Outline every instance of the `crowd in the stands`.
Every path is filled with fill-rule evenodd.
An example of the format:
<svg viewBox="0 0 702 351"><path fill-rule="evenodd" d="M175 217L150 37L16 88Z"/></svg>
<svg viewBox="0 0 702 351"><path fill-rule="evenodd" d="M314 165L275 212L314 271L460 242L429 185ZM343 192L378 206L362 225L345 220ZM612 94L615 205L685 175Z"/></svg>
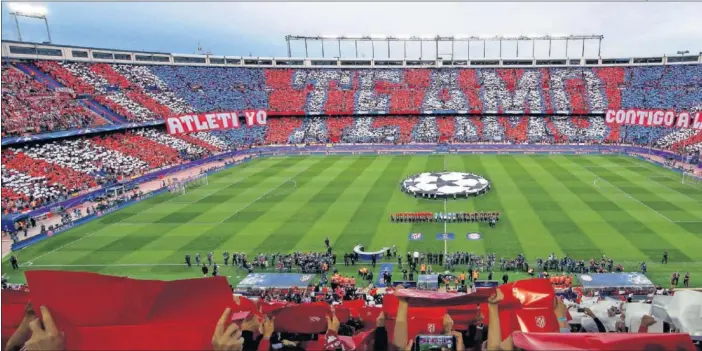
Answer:
<svg viewBox="0 0 702 351"><path fill-rule="evenodd" d="M702 300L702 293L693 291L675 291L672 296L651 294L642 301L635 301L632 294L568 298L557 294L546 279L530 279L464 293L442 289L416 290L398 286L394 288L348 290L344 288L314 285L274 289L248 296L232 295L225 279L219 278L179 281L169 284L98 275L91 273L49 271L33 275L29 286L11 286L3 280L3 348L8 350L23 349L76 350L104 348L250 350L458 350L553 350L574 349L597 350L701 350L698 334L702 331L698 313ZM126 294L115 286L131 286L133 291L159 291L152 295ZM123 307L130 306L135 312L125 317ZM80 290L70 287L70 283L91 287ZM98 307L102 315L91 316ZM135 337L147 333L147 338Z"/></svg>
<svg viewBox="0 0 702 351"><path fill-rule="evenodd" d="M56 92L28 75L10 66L2 64L2 136L18 136L70 129L83 128L105 124L105 120L90 112L67 92Z"/></svg>
<svg viewBox="0 0 702 351"><path fill-rule="evenodd" d="M389 113L420 114L442 112L481 113L570 113L574 114L601 113L610 108L648 108L685 110L694 112L702 109L702 65L565 68L514 69L509 68L451 69L432 70L426 69L274 69L153 65L149 66L72 62L37 61L30 64L70 89L94 99L127 120L138 121L162 118L167 115L194 112L235 111L262 109L280 114L382 114Z"/></svg>
<svg viewBox="0 0 702 351"><path fill-rule="evenodd" d="M141 174L151 169L178 164L235 148L269 144L332 143L449 143L453 142L566 143L631 143L691 153L702 149L702 132L691 129L611 125L601 117L553 117L549 112L591 113L624 106L686 109L693 112L702 108L702 65L598 68L404 70L392 69L307 70L124 65L47 61L3 64L2 124L4 137L92 126L97 124L159 119L169 115L194 112L235 111L260 108L273 112L289 112L295 114L409 112L408 116L320 117L269 117L267 125L175 136L165 134L161 129L144 129L2 150L7 157L3 162L3 204L13 201L8 211L31 208L123 177ZM542 112L548 116L430 116L425 112Z"/></svg>
<svg viewBox="0 0 702 351"><path fill-rule="evenodd" d="M252 145L318 143L382 143L507 142L515 144L524 143L609 143L622 142L670 149L695 156L702 147L702 132L698 131L635 127L629 126L618 128L606 124L602 117L576 118L554 117L413 117L360 117L356 118L304 117L270 118L267 125L185 135L169 135L161 128L148 128L81 138L5 148L2 155L13 156L3 160L4 172L2 177L8 181L3 186L3 203L15 198L14 206L6 207L11 211L35 207L44 204L47 198L54 200L65 198L76 192L131 176L142 174L149 170L182 163L236 148L244 148ZM22 184L32 183L31 191ZM611 139L614 132L620 137ZM77 177L69 176L74 171ZM55 170L54 174L49 174L49 170Z"/></svg>
<svg viewBox="0 0 702 351"><path fill-rule="evenodd" d="M230 150L226 144L219 143L223 148L206 142L209 137L189 136L185 138L168 135L162 130L143 129L134 131L113 133L73 139L66 139L17 147L8 147L3 149L2 180L2 206L5 213L35 209L51 203L66 199L76 193L102 185L110 184L131 177L141 175L151 170L174 165L208 156L220 151Z"/></svg>

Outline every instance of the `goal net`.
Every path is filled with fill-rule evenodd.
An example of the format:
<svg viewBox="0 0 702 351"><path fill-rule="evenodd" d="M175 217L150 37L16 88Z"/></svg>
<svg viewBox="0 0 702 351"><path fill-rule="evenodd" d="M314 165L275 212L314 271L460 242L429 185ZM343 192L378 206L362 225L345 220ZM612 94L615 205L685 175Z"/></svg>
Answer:
<svg viewBox="0 0 702 351"><path fill-rule="evenodd" d="M702 177L697 176L693 173L689 172L684 172L682 176L682 182L683 184L687 184L695 187L700 186L702 183Z"/></svg>
<svg viewBox="0 0 702 351"><path fill-rule="evenodd" d="M206 173L205 173L189 178L179 180L174 178L170 185L168 187L169 192L174 193L179 193L183 194L189 189L190 189L206 185L208 185L208 178Z"/></svg>

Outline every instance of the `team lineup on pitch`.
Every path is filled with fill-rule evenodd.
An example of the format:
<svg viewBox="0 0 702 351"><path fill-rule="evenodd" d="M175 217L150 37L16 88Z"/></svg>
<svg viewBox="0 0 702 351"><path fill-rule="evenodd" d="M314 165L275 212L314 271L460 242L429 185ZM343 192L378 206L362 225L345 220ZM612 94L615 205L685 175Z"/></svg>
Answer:
<svg viewBox="0 0 702 351"><path fill-rule="evenodd" d="M446 155L265 157L210 175L208 184L190 189L184 193L159 195L75 228L16 253L22 270L41 269L83 270L139 278L176 279L202 276L197 267L188 268L183 262L183 256L214 252L218 264L224 252L243 252L253 256L261 253L325 251L324 240L328 236L335 253L341 257L359 243L370 250L396 245L398 254L410 251L428 252L459 251L484 255L490 253L510 259L524 253L529 263L552 254L582 260L599 259L604 255L623 265L626 271L638 271L640 262L647 262L649 278L656 283L667 287L672 271L691 272L691 286L699 286L702 264L702 189L698 185L681 183L679 174L643 161L622 156L470 155ZM457 222L429 222L393 223L388 220L390 214L399 212L501 212L500 224L493 227L487 223ZM447 193L484 188L480 179L488 179L491 188L480 196L461 196L442 201L428 201L420 196L409 196L398 187L402 181L423 173L429 174L412 182L413 189L433 194L442 189ZM430 173L443 171L461 173L460 179L444 179L437 188ZM234 284L247 273L227 265L220 272ZM434 240L436 233L456 233L453 241ZM355 275L357 267L336 266L343 275ZM424 233L422 241L408 241L408 233ZM23 281L23 276L8 269L10 281ZM669 264L659 264L664 251L669 252ZM480 233L479 240L467 240L466 233ZM468 267L455 267L460 272Z"/></svg>

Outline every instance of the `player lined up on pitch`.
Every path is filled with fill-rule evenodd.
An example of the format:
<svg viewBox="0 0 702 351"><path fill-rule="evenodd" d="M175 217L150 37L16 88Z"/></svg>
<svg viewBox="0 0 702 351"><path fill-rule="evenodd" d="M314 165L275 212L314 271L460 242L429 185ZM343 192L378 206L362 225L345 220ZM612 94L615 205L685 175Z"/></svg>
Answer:
<svg viewBox="0 0 702 351"><path fill-rule="evenodd" d="M466 222L470 223L483 222L488 222L493 228L499 220L500 212L450 212L446 213L440 212L402 212L400 213L394 213L390 214L390 221L394 223L405 223L428 222Z"/></svg>

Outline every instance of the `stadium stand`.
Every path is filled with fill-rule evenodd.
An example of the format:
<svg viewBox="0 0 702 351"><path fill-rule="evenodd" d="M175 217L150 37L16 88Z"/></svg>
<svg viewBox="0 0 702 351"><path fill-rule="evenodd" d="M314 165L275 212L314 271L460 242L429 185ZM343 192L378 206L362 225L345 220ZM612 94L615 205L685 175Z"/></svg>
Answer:
<svg viewBox="0 0 702 351"><path fill-rule="evenodd" d="M469 112L474 113L569 113L574 114L601 113L609 108L653 108L687 110L693 112L700 110L702 65L575 68L509 69L444 69L435 71L422 69L275 69L169 66L151 66L37 61L27 66L46 73L58 82L80 94L85 94L127 121L142 121L158 119L167 115L191 112L240 111L258 108L283 115L329 114ZM558 141L574 138L606 139L613 142L621 138L620 127L598 123L576 136L568 120L546 119L545 128L529 129L527 139L544 134ZM482 124L487 138L501 137L516 141L524 139L524 126L514 116L507 120L485 119ZM660 147L668 147L693 136L682 132L661 142ZM434 138L423 133L434 133L433 123L420 127L419 134L412 132L415 138L426 140ZM457 119L458 140L470 140L466 135L465 119ZM640 131L633 131L628 140L642 140L647 137ZM283 131L289 137L269 135L278 144L290 138L289 132ZM403 134L403 141L410 141L410 134ZM584 119L579 129L586 129Z"/></svg>
<svg viewBox="0 0 702 351"><path fill-rule="evenodd" d="M121 349L168 349L269 350L289 349L308 350L368 350L411 349L417 335L449 335L455 338L456 350L552 350L575 349L614 350L697 350L691 338L699 329L695 316L686 313L700 307L702 293L691 291L663 292L652 297L648 303L620 300L617 296L602 298L578 295L577 300L562 297L552 286L559 286L571 291L566 278L529 279L468 293L454 291L426 291L399 288L375 289L339 284L343 277L334 277L332 286L312 285L300 288L268 289L249 296L233 295L224 278L178 281L171 284L78 272L45 271L31 274L29 286L3 284L4 325L2 332L3 346L10 350L25 344L30 350L39 339L48 349L95 349L109 339L109 346ZM42 300L41 315L49 337L29 339L22 331L36 312L24 306L37 300ZM150 312L147 319L139 314L129 320L133 329L126 328L120 310L124 305ZM115 286L128 286L133 291L160 291L147 297L142 294L125 294ZM657 302L659 295L666 305L654 312L651 302ZM90 313L99 307L103 312L99 319ZM68 308L80 300L83 308ZM152 338L137 338L146 333ZM173 328L179 328L179 333L172 333Z"/></svg>
<svg viewBox="0 0 702 351"><path fill-rule="evenodd" d="M98 185L95 179L72 168L61 166L60 164L48 162L40 159L34 159L21 150L6 149L2 151L3 161L3 166L21 173L47 184L47 187L37 186L38 182L34 182L34 190L39 190L27 195L33 196L27 200L32 201L32 197L46 201L50 201L56 198L66 198L69 194L86 190ZM25 181L27 177L22 177L17 180Z"/></svg>
<svg viewBox="0 0 702 351"><path fill-rule="evenodd" d="M181 157L188 158L192 158L196 159L209 154L208 150L198 145L190 143L183 138L179 138L151 129L143 129L136 132L136 134L159 143L167 147L177 150L181 155Z"/></svg>
<svg viewBox="0 0 702 351"><path fill-rule="evenodd" d="M49 176L40 169L23 165L31 160L69 169L97 184L234 149L266 144L337 143L433 143L437 142L584 143L621 142L691 153L702 149L702 133L691 129L616 125L607 123L601 116L557 116L552 113L590 114L600 113L609 108L645 108L680 109L694 112L702 110L702 65L516 69L277 69L105 64L41 61L3 64L3 136L9 136L88 127L102 124L152 120L183 113L261 109L280 116L271 116L265 126L244 126L235 129L171 136L158 127L68 141L64 140L23 149L3 174L9 180ZM79 190L70 184L36 182L25 191L15 182L3 187L9 190L3 201L32 194L47 193L57 184L69 186L68 192ZM410 113L404 116L317 116L313 114L363 114ZM450 115L453 113L497 113L485 116ZM523 113L539 113L543 116L524 116ZM438 116L425 115L440 112L445 114Z"/></svg>
<svg viewBox="0 0 702 351"><path fill-rule="evenodd" d="M277 69L37 61L2 66L2 136L14 136L90 127L110 123L144 122L187 113L262 109L271 113L266 125L180 135L168 135L162 127L141 128L2 148L2 206L5 214L36 209L113 182L232 150L262 145L341 143L375 143L398 144L421 143L628 143L684 153L702 151L702 132L697 130L608 124L602 114L608 109L640 108L702 111L702 65L493 69ZM35 294L83 302L80 308L55 311L61 322L90 320L81 314L99 310L99 318L114 316L106 310L126 307L159 317L159 326L130 319L132 330L114 318L100 325L103 338L113 349L200 349L209 347L254 350L284 349L285 342L274 331L304 335L296 349L329 350L404 349L416 334L452 334L463 348L479 350L485 340L487 349L574 349L596 339L600 349L665 349L694 350L689 334L700 333L698 318L690 323L681 311L669 310L668 333L650 333L634 342L648 342L648 347L632 344L625 332L654 330L651 310L631 317L640 305L627 300L628 292L613 294L615 301L573 290L571 276L563 275L504 284L499 288L473 292L470 303L463 301L469 288L449 289L449 295L432 292L414 292L411 300L401 289L357 288L353 277L332 276L330 286L311 285L307 287L258 291L257 297L232 296L231 287L218 278L163 285L140 285L127 278L115 278L139 291L157 291L161 294L125 294L124 306L109 300L115 293L100 275L66 277L73 272L48 272L51 284L21 286L22 293L12 297L3 290L3 313L12 312L12 318L3 317L3 344L21 324L25 305ZM278 316L274 322L252 318L241 324L242 341L228 337L215 324L225 306L236 312ZM70 338L95 326L58 324L58 328L68 329L66 349L89 349L106 345L90 344L91 338ZM679 306L692 306L699 312L702 296L666 291L655 295L674 294ZM483 320L490 330L502 329L498 339L481 333ZM548 335L570 329L574 338ZM167 296L169 301L146 301L142 297ZM624 306L633 307L625 324ZM312 329L294 329L318 321ZM185 325L175 333L168 327ZM619 332L616 341L607 332ZM409 310L418 318L406 319ZM556 294L568 296L564 304ZM287 312L292 318L279 318Z"/></svg>
<svg viewBox="0 0 702 351"><path fill-rule="evenodd" d="M130 176L141 173L149 168L145 162L133 157L121 154L117 151L98 146L92 143L87 139L77 139L75 140L67 140L55 141L30 147L24 147L18 150L23 152L33 159L41 160L76 170L91 176L97 178L98 182L103 182L102 178Z"/></svg>
<svg viewBox="0 0 702 351"><path fill-rule="evenodd" d="M77 139L67 139L17 148L3 148L3 188L10 190L2 193L3 209L8 213L41 207L49 203L64 200L72 194L100 185L107 185L126 178L144 174L152 170L200 158L222 150L207 140L225 145L222 140L208 134L204 137L197 136L175 137L156 130L138 130L134 132L122 132Z"/></svg>
<svg viewBox="0 0 702 351"><path fill-rule="evenodd" d="M13 136L29 134L35 134L59 130L90 127L106 124L106 120L89 111L68 93L53 91L46 86L12 66L3 64L2 69L2 80L3 84L2 99L2 136Z"/></svg>

